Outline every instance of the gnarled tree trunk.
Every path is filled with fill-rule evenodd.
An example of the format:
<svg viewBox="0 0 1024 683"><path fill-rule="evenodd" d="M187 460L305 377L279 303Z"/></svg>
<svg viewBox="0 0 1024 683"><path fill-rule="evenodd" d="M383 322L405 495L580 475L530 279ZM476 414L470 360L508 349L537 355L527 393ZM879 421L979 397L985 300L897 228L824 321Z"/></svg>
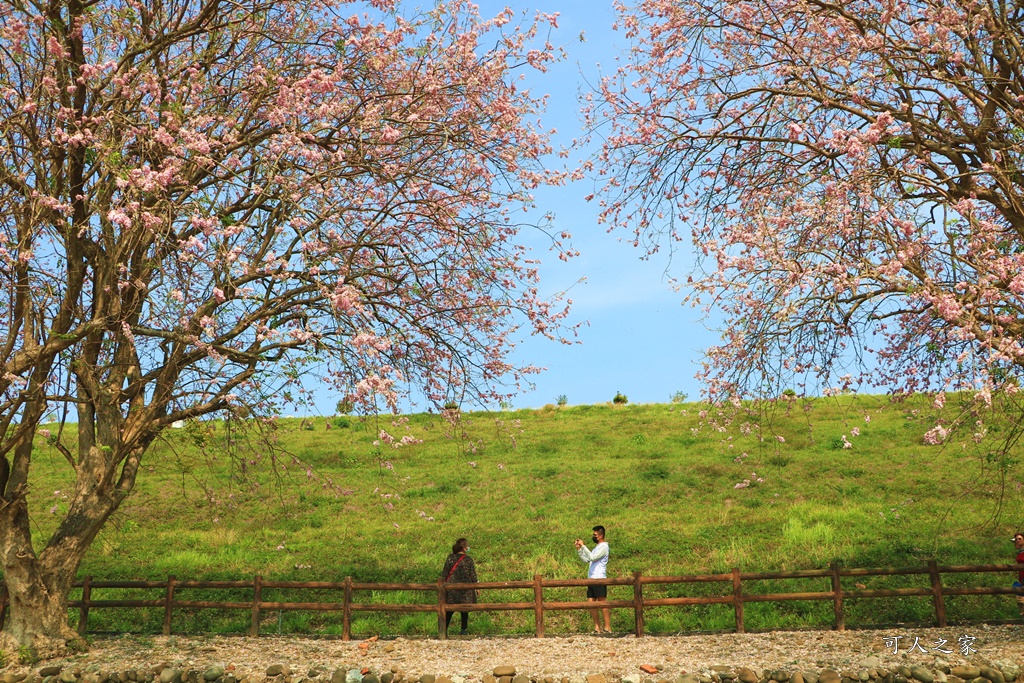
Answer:
<svg viewBox="0 0 1024 683"><path fill-rule="evenodd" d="M0 508L0 556L9 598L8 612L0 638L0 649L12 653L25 646L31 647L39 657L45 657L60 653L66 648L66 641L79 638L68 626L67 611L68 595L83 554L74 550L79 544L49 549L37 557L31 546L25 495L20 495Z"/></svg>
<svg viewBox="0 0 1024 683"><path fill-rule="evenodd" d="M8 612L0 638L0 649L9 652L14 652L25 646L31 647L36 655L43 658L61 654L66 650L68 641L78 640L79 635L68 626L67 612L68 594L79 562L71 560L67 565L76 568L70 571L65 567L55 567L43 568L38 558L16 552L4 553L3 568L9 596Z"/></svg>
<svg viewBox="0 0 1024 683"><path fill-rule="evenodd" d="M130 491L138 465L137 454L121 460L114 449L91 446L77 464L77 477L67 513L43 550L37 554L32 544L25 484L8 491L7 501L0 506L0 559L9 595L9 609L0 638L0 649L12 653L27 645L41 658L66 653L70 641L80 641L80 637L68 624L68 598L80 564L103 524L118 507ZM119 478L112 477L118 463L123 465Z"/></svg>

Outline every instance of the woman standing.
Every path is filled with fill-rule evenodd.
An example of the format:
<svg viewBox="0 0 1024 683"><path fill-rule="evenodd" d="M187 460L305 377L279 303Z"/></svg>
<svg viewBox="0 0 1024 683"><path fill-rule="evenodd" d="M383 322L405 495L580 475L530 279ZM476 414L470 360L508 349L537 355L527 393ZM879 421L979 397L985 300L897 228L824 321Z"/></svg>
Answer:
<svg viewBox="0 0 1024 683"><path fill-rule="evenodd" d="M453 546L452 551L445 563L442 573L442 577L446 583L477 583L477 577L473 560L468 554L469 550L467 538L459 538ZM471 604L476 603L476 589L459 589L457 590L446 590L445 600L447 605ZM461 635L466 635L468 627L468 612L461 611ZM446 632L450 623L454 610L446 610Z"/></svg>

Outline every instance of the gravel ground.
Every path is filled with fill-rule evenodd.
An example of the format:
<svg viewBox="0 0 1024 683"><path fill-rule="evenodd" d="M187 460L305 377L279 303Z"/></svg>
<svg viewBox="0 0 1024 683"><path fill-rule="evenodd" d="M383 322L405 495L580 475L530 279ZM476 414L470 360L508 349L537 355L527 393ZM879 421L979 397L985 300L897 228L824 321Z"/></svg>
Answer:
<svg viewBox="0 0 1024 683"><path fill-rule="evenodd" d="M857 663L870 655L879 658L882 667L892 669L901 664L934 667L968 662L979 665L1005 660L1024 667L1024 627L1020 626L982 626L897 630L817 631L675 636L565 636L542 638L502 638L404 639L344 642L338 639L262 636L257 639L238 637L96 637L89 652L72 658L41 663L80 667L96 664L109 671L150 670L161 663L201 670L212 665L232 666L236 676L264 680L267 666L280 663L292 667L295 682L313 667L336 669L368 668L377 673L400 669L409 678L423 674L458 676L478 680L498 665L513 665L522 674L560 677L602 673L611 679L639 673L641 664L662 667L654 679L674 679L684 673L708 673L711 666L748 667L757 671L765 669L835 669L840 672L858 669ZM974 639L970 644L976 651L964 657L957 642L963 635ZM928 652L906 653L915 640ZM899 636L897 655L885 639ZM952 650L951 654L939 653L937 649Z"/></svg>

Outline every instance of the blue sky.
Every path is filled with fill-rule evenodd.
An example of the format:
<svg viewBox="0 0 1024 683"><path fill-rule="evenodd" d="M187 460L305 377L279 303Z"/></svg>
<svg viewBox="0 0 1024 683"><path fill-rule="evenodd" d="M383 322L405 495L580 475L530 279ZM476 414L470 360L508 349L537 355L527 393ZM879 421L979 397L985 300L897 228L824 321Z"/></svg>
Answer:
<svg viewBox="0 0 1024 683"><path fill-rule="evenodd" d="M692 257L685 249L674 256L671 265L666 257L642 261L642 253L597 223L597 206L583 199L594 190L592 182L582 181L558 188L549 188L537 193L538 209L555 213L557 228L568 230L581 256L566 263L543 251L542 289L553 293L570 287L574 319L590 323L579 330L580 344L568 347L542 339L531 339L520 345L521 358L548 369L533 379L537 389L521 393L512 402L516 408L543 406L564 393L571 405L607 402L620 390L634 403L665 402L677 391L685 392L695 401L701 388L694 378L703 349L719 338L700 322L700 312L682 304L683 294L673 290L666 275L666 267L676 276L685 276L692 267ZM528 2L480 1L480 14L491 17L507 4L517 11L559 13L559 29L552 34L551 43L564 46L569 57L543 74L526 77L536 93L547 93L550 99L545 123L559 131L554 143L567 145L581 134L578 93L585 85L583 78L596 83L600 64L605 72L614 70L616 55L625 54L627 43L620 33L611 30L614 17L610 0L532 0Z"/></svg>

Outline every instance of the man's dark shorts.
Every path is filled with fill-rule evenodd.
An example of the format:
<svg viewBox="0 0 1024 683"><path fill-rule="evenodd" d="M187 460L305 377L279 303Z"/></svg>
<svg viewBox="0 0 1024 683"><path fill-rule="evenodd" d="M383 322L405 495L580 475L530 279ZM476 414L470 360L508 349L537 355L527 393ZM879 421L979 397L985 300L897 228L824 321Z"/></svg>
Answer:
<svg viewBox="0 0 1024 683"><path fill-rule="evenodd" d="M601 585L591 585L587 587L587 598L607 598L607 586Z"/></svg>

